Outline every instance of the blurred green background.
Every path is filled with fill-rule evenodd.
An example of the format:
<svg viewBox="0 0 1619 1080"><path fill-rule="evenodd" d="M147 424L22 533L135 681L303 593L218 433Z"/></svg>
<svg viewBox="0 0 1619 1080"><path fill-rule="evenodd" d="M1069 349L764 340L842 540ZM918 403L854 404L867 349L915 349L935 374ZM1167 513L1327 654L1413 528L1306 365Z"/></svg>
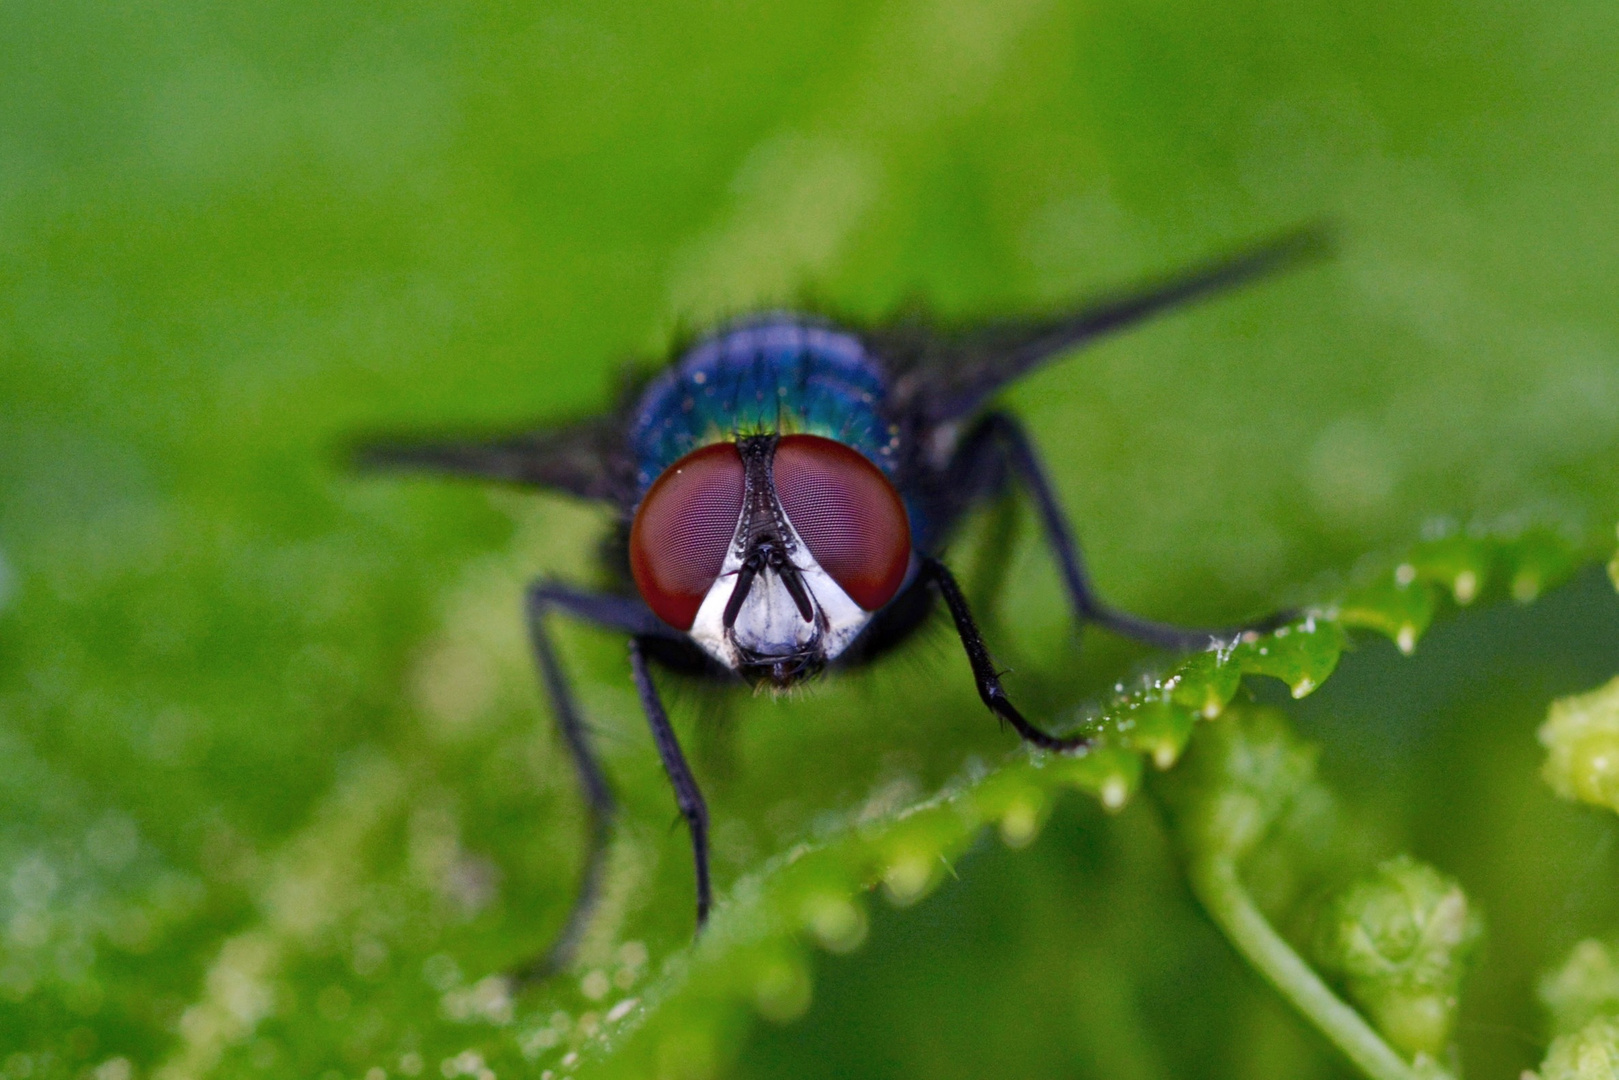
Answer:
<svg viewBox="0 0 1619 1080"><path fill-rule="evenodd" d="M539 949L559 925L579 861L580 810L524 656L521 583L542 571L589 581L601 513L559 499L342 474L333 451L355 429L516 425L602 409L626 361L656 359L675 330L803 296L869 321L915 302L954 320L1052 308L1324 215L1343 233L1335 260L1121 335L1033 377L1007 395L1042 445L1105 594L1144 615L1218 623L1298 599L1440 522L1501 527L1531 521L1604 538L1619 512L1619 198L1619 9L1609 4L1048 2L531 4L138 4L0 5L0 1073L5 1079L478 1074L461 1052L509 1037L455 994ZM865 948L816 963L814 1001L796 1024L734 1024L716 1066L735 1076L1310 1077L1348 1068L1242 967L1188 897L1150 801L1111 817L1076 796L1026 852L982 842L936 895L905 911L875 905ZM1516 1076L1545 1046L1532 980L1581 936L1615 929L1615 822L1557 803L1537 778L1533 732L1549 700L1613 675L1619 601L1594 572L1531 608L1472 611L1442 627L1411 661L1370 642L1297 716L1329 778L1390 850L1404 846L1463 880L1491 927L1460 1031L1469 1076ZM882 667L781 702L668 686L714 810L719 887L852 807L902 804L1011 742L983 712L945 627ZM688 849L630 691L622 641L567 627L562 644L626 805L607 912L587 958L633 987L691 933ZM990 627L1012 694L1042 717L1104 690L1143 655L1097 634L1073 641L1052 569L1025 520ZM550 1009L543 987L517 1013Z"/></svg>

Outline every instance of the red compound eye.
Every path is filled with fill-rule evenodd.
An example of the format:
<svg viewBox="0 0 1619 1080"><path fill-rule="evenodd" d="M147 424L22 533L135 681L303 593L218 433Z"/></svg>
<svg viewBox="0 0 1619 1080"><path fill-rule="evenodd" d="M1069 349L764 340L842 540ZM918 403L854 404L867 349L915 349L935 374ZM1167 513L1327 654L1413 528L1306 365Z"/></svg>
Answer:
<svg viewBox="0 0 1619 1080"><path fill-rule="evenodd" d="M887 603L898 590L908 567L911 548L908 517L901 498L886 477L868 458L842 443L812 435L791 435L781 438L774 456L774 478L777 494L786 515L818 563L861 608L872 612Z"/></svg>
<svg viewBox="0 0 1619 1080"><path fill-rule="evenodd" d="M632 574L640 593L654 613L676 629L689 630L704 599L720 573L740 516L744 493L744 468L734 443L718 443L692 452L664 471L652 485L638 509L631 528L629 550Z"/></svg>

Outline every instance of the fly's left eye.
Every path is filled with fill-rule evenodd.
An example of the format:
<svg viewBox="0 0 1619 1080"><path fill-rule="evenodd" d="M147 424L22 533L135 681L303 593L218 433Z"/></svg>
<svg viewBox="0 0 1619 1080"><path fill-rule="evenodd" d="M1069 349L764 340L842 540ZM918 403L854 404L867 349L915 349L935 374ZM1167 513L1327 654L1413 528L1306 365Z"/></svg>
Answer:
<svg viewBox="0 0 1619 1080"><path fill-rule="evenodd" d="M734 443L717 443L697 450L676 462L661 475L645 495L632 523L629 551L633 579L649 607L666 622L680 630L689 630L703 601L720 572L738 524L744 495L744 468Z"/></svg>
<svg viewBox="0 0 1619 1080"><path fill-rule="evenodd" d="M862 608L871 612L888 603L902 583L909 563L911 546L908 517L900 496L882 472L867 457L840 442L811 435L784 435L776 448L773 465L776 492L787 517L823 570Z"/></svg>

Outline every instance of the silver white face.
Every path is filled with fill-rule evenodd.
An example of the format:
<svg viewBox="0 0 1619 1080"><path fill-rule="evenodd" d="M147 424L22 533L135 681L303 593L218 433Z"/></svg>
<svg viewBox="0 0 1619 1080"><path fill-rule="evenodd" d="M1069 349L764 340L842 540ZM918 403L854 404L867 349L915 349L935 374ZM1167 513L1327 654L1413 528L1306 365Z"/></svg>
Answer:
<svg viewBox="0 0 1619 1080"><path fill-rule="evenodd" d="M820 567L780 506L772 496L782 553L792 569L784 573L766 565L753 576L731 626L725 625L725 615L751 553L756 555L759 547L746 503L720 574L700 606L689 635L712 657L733 670L769 675L780 684L838 657L873 618ZM795 570L809 601L812 617L805 619L785 576Z"/></svg>

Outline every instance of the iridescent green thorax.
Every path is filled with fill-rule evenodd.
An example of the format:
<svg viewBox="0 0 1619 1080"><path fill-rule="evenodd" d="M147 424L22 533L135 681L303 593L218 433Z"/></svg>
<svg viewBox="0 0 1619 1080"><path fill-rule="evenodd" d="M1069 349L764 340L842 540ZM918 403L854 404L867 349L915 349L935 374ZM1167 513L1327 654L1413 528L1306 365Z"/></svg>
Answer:
<svg viewBox="0 0 1619 1080"><path fill-rule="evenodd" d="M675 365L648 384L634 417L630 437L642 494L662 472L681 457L705 445L749 435L805 433L835 439L857 449L893 477L899 432L879 415L885 388L882 372L855 336L787 315L773 315L739 324L697 343Z"/></svg>

